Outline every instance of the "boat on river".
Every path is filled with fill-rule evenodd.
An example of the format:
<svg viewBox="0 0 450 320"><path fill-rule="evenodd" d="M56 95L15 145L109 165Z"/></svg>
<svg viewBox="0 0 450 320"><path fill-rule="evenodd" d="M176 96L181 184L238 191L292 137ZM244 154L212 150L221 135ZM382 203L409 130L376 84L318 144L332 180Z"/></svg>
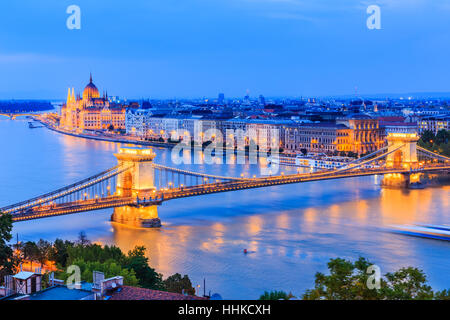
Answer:
<svg viewBox="0 0 450 320"><path fill-rule="evenodd" d="M327 169L331 170L345 167L348 162L350 162L350 159L343 157L336 157L328 156L320 154L321 155L307 156L302 155L292 156L274 156L268 158L268 162L273 163L290 166L302 167L316 169Z"/></svg>
<svg viewBox="0 0 450 320"><path fill-rule="evenodd" d="M441 240L450 241L450 226L443 225L439 225L423 224L425 225L401 226L393 226L393 232L402 234L407 235L425 238L436 239Z"/></svg>

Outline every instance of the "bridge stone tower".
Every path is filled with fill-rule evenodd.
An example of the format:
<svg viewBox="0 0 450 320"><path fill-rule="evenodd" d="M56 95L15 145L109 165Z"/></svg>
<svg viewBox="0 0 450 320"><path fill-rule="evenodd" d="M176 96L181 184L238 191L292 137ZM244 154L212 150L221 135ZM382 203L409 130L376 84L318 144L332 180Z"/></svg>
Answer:
<svg viewBox="0 0 450 320"><path fill-rule="evenodd" d="M138 198L150 197L155 189L154 182L154 170L152 162L156 155L151 149L135 147L120 147L119 153L115 154L119 164L128 169L118 175L117 180L116 196L127 197L134 199ZM112 221L134 226L139 227L160 227L161 223L157 211L157 206L141 206L137 204L136 205L119 207L115 208L111 218Z"/></svg>
<svg viewBox="0 0 450 320"><path fill-rule="evenodd" d="M416 133L391 133L387 135L388 147L388 153L398 148L399 149L391 153L387 156L386 163L387 167L402 168L408 169L415 168L418 166L417 152L416 148L416 144L419 139Z"/></svg>
<svg viewBox="0 0 450 320"><path fill-rule="evenodd" d="M415 132L413 133L389 133L386 139L388 142L388 152L393 152L386 156L386 167L391 168L406 169L410 170L418 167L418 164L416 144L419 138ZM394 187L398 187L402 188L407 187L412 183L416 183L420 182L420 174L400 173L395 174L386 174L383 179L382 184L383 186Z"/></svg>

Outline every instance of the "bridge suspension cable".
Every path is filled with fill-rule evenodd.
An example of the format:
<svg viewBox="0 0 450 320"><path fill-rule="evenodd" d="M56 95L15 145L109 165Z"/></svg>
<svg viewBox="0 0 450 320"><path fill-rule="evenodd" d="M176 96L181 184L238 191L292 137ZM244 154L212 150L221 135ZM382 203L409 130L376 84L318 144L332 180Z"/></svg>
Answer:
<svg viewBox="0 0 450 320"><path fill-rule="evenodd" d="M245 178L229 177L214 175L200 173L191 171L174 168L165 166L158 164L154 163L152 164L154 168L162 170L166 170L178 173L187 175L213 179L217 180L234 181L242 181L249 180Z"/></svg>
<svg viewBox="0 0 450 320"><path fill-rule="evenodd" d="M433 159L437 159L445 161L450 161L450 158L440 154L438 154L429 150L423 148L419 146L417 146L417 151L421 152L423 154L428 157Z"/></svg>
<svg viewBox="0 0 450 320"><path fill-rule="evenodd" d="M130 167L126 167L118 165L95 175L82 180L54 191L29 199L0 209L4 213L12 213L19 210L25 210L32 207L45 204L52 201L56 200L60 198L72 195L72 194L93 186L118 175L119 174L131 168Z"/></svg>
<svg viewBox="0 0 450 320"><path fill-rule="evenodd" d="M388 149L388 147L386 146L372 153L362 157L354 160L336 169L338 169L345 168L353 164L358 163L375 155Z"/></svg>
<svg viewBox="0 0 450 320"><path fill-rule="evenodd" d="M402 145L388 152L386 152L374 158L358 163L354 161L351 162L341 169L339 168L331 172L335 173L340 172L347 171L359 168L370 163L386 156L404 147L404 145ZM372 156L378 153L379 152L376 152L357 160L360 160L364 158L368 159L367 158L368 156ZM386 147L381 149L379 150L385 150L388 148ZM353 163L357 163L356 165L352 166L350 165Z"/></svg>

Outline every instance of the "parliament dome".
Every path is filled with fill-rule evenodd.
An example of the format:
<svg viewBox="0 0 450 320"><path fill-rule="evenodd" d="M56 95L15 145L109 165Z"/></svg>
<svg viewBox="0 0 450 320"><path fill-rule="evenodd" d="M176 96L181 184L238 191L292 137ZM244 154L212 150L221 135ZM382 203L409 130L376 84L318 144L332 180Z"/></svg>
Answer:
<svg viewBox="0 0 450 320"><path fill-rule="evenodd" d="M82 96L83 96L83 100L86 100L94 98L99 98L100 96L99 92L97 88L92 81L92 75L90 75L90 81L86 86L84 89Z"/></svg>

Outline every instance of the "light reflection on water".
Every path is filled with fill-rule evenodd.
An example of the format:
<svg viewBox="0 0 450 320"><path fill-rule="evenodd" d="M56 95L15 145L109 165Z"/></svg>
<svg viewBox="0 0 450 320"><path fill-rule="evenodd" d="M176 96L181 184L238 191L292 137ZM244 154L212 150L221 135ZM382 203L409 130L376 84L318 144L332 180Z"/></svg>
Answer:
<svg viewBox="0 0 450 320"><path fill-rule="evenodd" d="M102 243L115 244L127 251L138 245L146 245L151 265L166 276L176 272L189 274L195 285L206 278L208 290L221 293L226 298L257 298L264 290L279 289L299 294L313 286L314 272L325 271L329 258L338 257L355 259L361 254L381 266L383 272L409 265L420 267L428 274L431 284L438 289L450 287L450 279L447 274L450 269L450 244L446 242L407 237L386 232L382 229L392 224L432 223L450 224L449 202L450 186L418 190L381 189L379 185L380 177L363 177L343 180L315 182L225 193L169 201L157 209L165 227L156 230L138 229L109 222L112 209L14 224L14 231L23 240L36 240L42 237L51 241L56 238L75 239L80 230L84 230L90 239ZM0 206L22 200L54 189L86 177L115 165L115 159L111 154L117 150L117 144L68 137L43 129L28 129L25 121L0 120L0 150L2 150L0 178ZM215 174L239 176L243 172L253 175L259 171L255 165L201 165L183 166L194 171L207 171ZM167 150L156 149L158 163L171 165L170 154ZM286 173L296 169L282 168ZM251 253L244 256L244 247Z"/></svg>

